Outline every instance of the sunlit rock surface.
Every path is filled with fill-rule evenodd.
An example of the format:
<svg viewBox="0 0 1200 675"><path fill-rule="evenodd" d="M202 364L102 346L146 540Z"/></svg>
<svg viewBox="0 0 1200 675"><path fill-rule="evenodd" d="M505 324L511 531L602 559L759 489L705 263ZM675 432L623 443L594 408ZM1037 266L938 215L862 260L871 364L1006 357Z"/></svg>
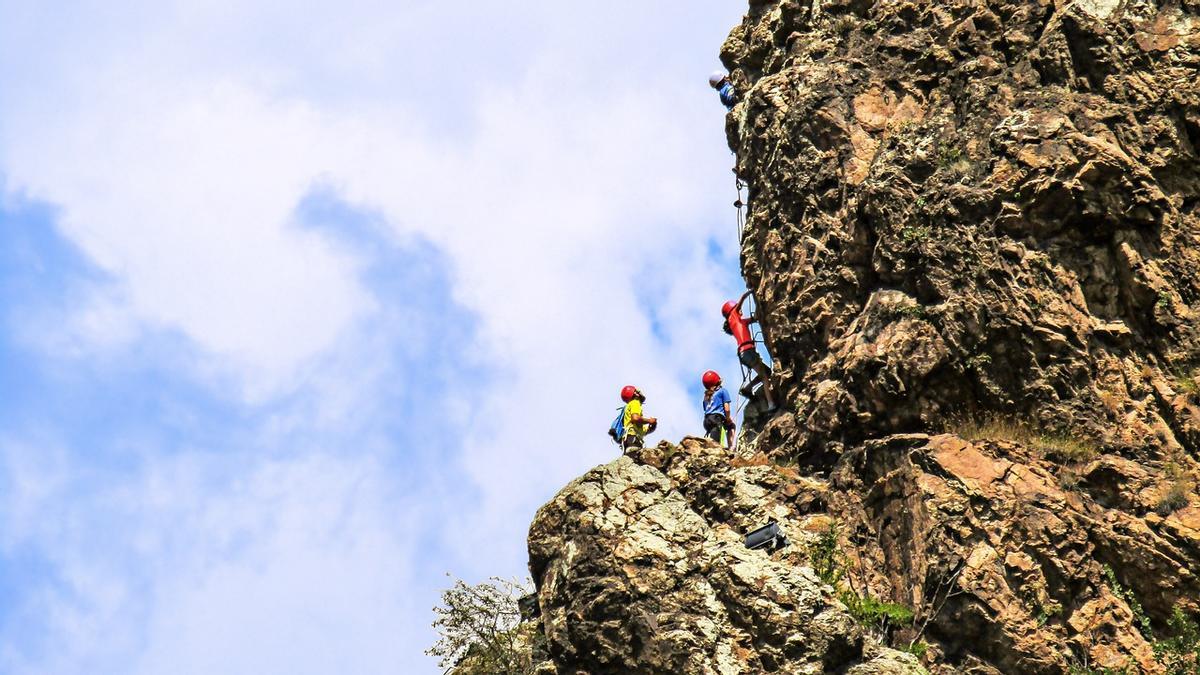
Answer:
<svg viewBox="0 0 1200 675"><path fill-rule="evenodd" d="M530 530L530 559L548 652L542 673L1063 673L1075 668L1162 672L1150 639L1165 632L1172 609L1200 612L1200 500L1196 495L1200 405L1200 2L1135 0L755 1L721 49L741 100L727 118L727 138L750 196L741 257L785 404L738 457L695 438L642 450L584 474L540 510ZM912 608L914 622L881 630L854 619L838 597L847 590ZM833 525L846 572L835 590L816 578L809 547ZM742 535L772 520L780 522L792 545L772 553L745 549Z"/></svg>

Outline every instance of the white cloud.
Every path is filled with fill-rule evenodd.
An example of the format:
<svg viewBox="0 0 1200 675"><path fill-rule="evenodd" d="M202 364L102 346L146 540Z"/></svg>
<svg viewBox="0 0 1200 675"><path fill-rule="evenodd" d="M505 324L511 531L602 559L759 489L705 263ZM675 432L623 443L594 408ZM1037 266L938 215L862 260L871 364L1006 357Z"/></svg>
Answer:
<svg viewBox="0 0 1200 675"><path fill-rule="evenodd" d="M45 630L47 653L28 656L12 649L0 652L3 672L264 673L392 673L422 663L404 637L429 633L419 615L429 606L429 594L414 590L413 562L418 549L420 508L397 499L392 484L369 457L350 460L314 455L287 461L191 456L155 460L131 480L116 479L85 502L70 494L87 478L59 465L13 471L13 463L27 463L25 448L4 447L10 494L4 513L5 532L18 528L19 538L53 560L61 582L24 608L29 629Z"/></svg>
<svg viewBox="0 0 1200 675"><path fill-rule="evenodd" d="M712 64L686 49L695 45L712 55L738 8L718 11L679 1L649 7L631 1L587 8L487 2L464 7L428 2L319 5L302 14L290 3L174 3L142 8L129 28L110 26L81 42L89 62L37 61L24 70L0 68L15 94L0 105L0 167L12 186L59 205L65 232L114 278L113 293L81 306L72 324L100 350L137 342L138 333L176 332L198 348L203 361L188 372L231 379L249 404L289 400L262 430L268 447L310 425L360 441L359 427L392 414L371 401L384 379L408 375L371 361L386 349L371 340L406 342L408 329L456 344L451 358L491 366L496 382L459 382L427 424L456 441L462 455L447 458L421 497L430 516L459 523L459 559L445 561L464 576L517 573L524 562L523 535L533 509L569 478L616 453L603 435L620 386L631 381L646 389L666 439L698 431L699 417L684 387L714 365L736 380L732 346L720 331L716 308L739 280L707 255L711 237L733 248L732 195L719 106L703 81ZM414 544L377 513L413 506L375 492L367 515L333 522L334 503L353 504L363 497L339 477L358 469L331 463L331 503L303 505L303 485L317 465L301 463L282 494L267 490L269 466L254 464L244 498L230 481L195 485L193 497L147 483L130 486L129 500L158 499L202 539L221 538L206 490L235 521L241 513L300 513L307 526L291 531L283 514L245 550L174 553L154 541L170 522L136 509L116 513L112 521L142 523L148 560L193 560L194 568L157 571L143 618L121 613L118 624L145 624L150 639L142 663L149 673L181 654L230 654L221 672L278 670L289 640L316 645L310 626L346 614L332 587L353 604L402 595L378 560L411 556ZM438 311L387 318L388 330L371 338L357 332L390 304L360 276L370 256L293 223L296 206L317 185L332 186L347 202L378 212L398 239L416 234L434 243L452 265L452 297L479 318L471 328L441 322ZM393 645L366 622L393 625L370 615L346 620L364 631L346 642L386 660ZM257 642L247 638L274 616L309 612L315 623L287 620ZM36 40L52 55L57 44L35 18L14 22ZM248 597L254 601L231 631L214 622ZM336 529L366 538L323 551ZM712 36L669 37L704 20ZM399 610L424 619L424 608L380 608L380 617ZM300 650L307 664L327 664L324 654ZM364 579L384 589L369 595Z"/></svg>
<svg viewBox="0 0 1200 675"><path fill-rule="evenodd" d="M153 673L329 673L333 672L390 673L415 660L400 636L428 631L412 618L416 609L426 610L426 597L412 593L411 560L417 552L417 512L410 506L397 514L395 503L375 475L379 468L323 458L294 464L261 468L238 493L197 510L209 521L197 531L226 530L233 540L241 539L237 553L216 552L212 563L192 551L190 561L197 568L161 575L153 592L160 599L147 629L145 654L134 672Z"/></svg>
<svg viewBox="0 0 1200 675"><path fill-rule="evenodd" d="M134 86L115 78L97 83L106 95L85 111L47 122L25 119L5 145L4 162L10 177L33 195L62 205L62 227L109 273L120 279L129 306L126 315L153 326L181 331L207 353L229 360L243 372L248 391L260 393L286 380L304 362L328 347L356 316L370 310L372 302L354 280L354 264L315 237L289 227L291 213L300 197L323 169L319 154L308 154L309 135L322 126L304 104L274 104L240 86L225 84L175 88L144 81ZM109 298L83 310L90 316L109 319L120 314ZM95 327L101 340L121 331L106 320L88 319L81 325Z"/></svg>

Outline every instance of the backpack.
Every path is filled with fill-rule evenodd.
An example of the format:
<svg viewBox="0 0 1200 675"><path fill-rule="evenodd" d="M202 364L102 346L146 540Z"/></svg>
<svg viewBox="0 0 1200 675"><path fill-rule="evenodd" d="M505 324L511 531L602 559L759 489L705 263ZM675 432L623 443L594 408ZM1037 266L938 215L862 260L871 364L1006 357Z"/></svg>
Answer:
<svg viewBox="0 0 1200 675"><path fill-rule="evenodd" d="M618 409L618 414L610 426L608 433L615 444L620 445L625 435L625 431L623 421L625 411L625 407L623 406Z"/></svg>

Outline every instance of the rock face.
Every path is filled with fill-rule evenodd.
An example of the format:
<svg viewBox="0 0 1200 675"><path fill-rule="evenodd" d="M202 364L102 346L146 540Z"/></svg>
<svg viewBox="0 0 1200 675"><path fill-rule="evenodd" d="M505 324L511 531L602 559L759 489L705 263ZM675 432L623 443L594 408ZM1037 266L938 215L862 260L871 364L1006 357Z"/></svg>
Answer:
<svg viewBox="0 0 1200 675"><path fill-rule="evenodd" d="M796 516L821 502L821 487L790 470L766 464L739 465L727 451L705 441L687 438L679 448L665 444L635 453L589 472L566 487L538 513L530 533L530 569L537 582L542 625L556 673L695 673L729 675L760 672L803 673L849 672L854 674L923 672L915 657L865 643L862 630L805 563L802 548L794 545L774 554L746 549L741 535L772 518L786 518L797 542L805 540L804 528L828 523L828 518L812 518L799 525Z"/></svg>
<svg viewBox="0 0 1200 675"><path fill-rule="evenodd" d="M881 647L926 643L925 666L939 673L1060 673L1084 664L1140 672L1162 672L1131 608L1137 598L1152 621L1162 621L1176 604L1195 609L1196 561L1200 559L1200 504L1193 503L1165 518L1149 510L1157 497L1152 476L1130 460L1106 456L1089 463L1070 487L1063 487L1061 466L1020 445L1003 442L972 443L951 435L898 434L872 440L842 455L829 477L805 476L760 454L746 460L699 438L638 451L577 478L538 512L530 531L530 568L538 587L541 626L552 658L538 672L576 675L610 673L926 673L915 656ZM847 588L914 608L915 622L884 634L859 625L813 572L813 544L834 522L840 527ZM741 535L771 521L779 522L791 545L773 553L745 549ZM1106 579L1105 565L1120 578Z"/></svg>
<svg viewBox="0 0 1200 675"><path fill-rule="evenodd" d="M885 433L930 430L949 414L995 412L1026 417L1046 429L1087 437L1146 460L1200 445L1200 411L1180 383L1200 362L1200 2L999 0L752 2L750 13L721 50L743 98L727 123L739 175L749 188L749 214L743 240L743 264L793 414L774 423L806 449L820 452L832 439L851 443Z"/></svg>
<svg viewBox="0 0 1200 675"><path fill-rule="evenodd" d="M1100 576L1108 564L1161 630L1174 605L1198 610L1195 474L1200 442L1200 83L1200 3L1103 0L1064 2L757 1L721 51L743 98L728 120L728 137L750 194L742 267L755 296L788 410L767 423L759 449L832 480L832 515L848 525L847 545L864 564L868 586L895 600L926 607L953 574L953 597L927 631L935 644L933 661L1005 672L1061 672L1071 663L1156 668L1128 606ZM974 444L952 437L909 443L896 434L944 432L1017 441ZM1003 420L978 435L978 420Z"/></svg>
<svg viewBox="0 0 1200 675"><path fill-rule="evenodd" d="M929 621L921 638L932 644L927 662L938 672L1059 673L1083 664L1139 672L1159 672L1148 639L1135 617L1131 601L1138 601L1160 631L1176 604L1195 612L1200 554L1200 510L1196 502L1164 518L1153 512L1155 481L1150 472L1123 458L1107 456L1085 464L1068 484L1063 467L1018 444L999 442L972 443L951 435L928 437L913 434L875 439L847 453L836 465L829 483L830 513L845 524L855 572L877 594L917 608L920 619ZM1114 571L1114 580L1105 579L1105 566Z"/></svg>
<svg viewBox="0 0 1200 675"><path fill-rule="evenodd" d="M750 196L741 257L785 404L738 459L696 439L640 451L582 476L542 509L530 529L530 561L551 658L540 672L561 674L823 672L1054 673L1115 669L1163 673L1151 642L1166 635L1172 610L1200 613L1200 393L1200 1L1134 0L755 0L721 50L741 99L727 119L728 139ZM910 607L915 621L882 628L843 606L847 592ZM844 575L833 588L814 577L815 541L833 525ZM744 549L740 535L771 520L779 521L793 545L771 554ZM920 659L885 648L919 645Z"/></svg>

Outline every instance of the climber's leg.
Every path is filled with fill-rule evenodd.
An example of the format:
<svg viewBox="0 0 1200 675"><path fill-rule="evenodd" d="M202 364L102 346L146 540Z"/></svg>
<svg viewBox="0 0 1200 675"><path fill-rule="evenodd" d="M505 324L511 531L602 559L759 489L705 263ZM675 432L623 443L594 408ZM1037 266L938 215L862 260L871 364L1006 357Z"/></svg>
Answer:
<svg viewBox="0 0 1200 675"><path fill-rule="evenodd" d="M763 361L756 349L750 348L739 353L739 362L756 373L758 377L751 382L751 388L755 381L761 381L763 386L763 391L767 401L769 410L774 410L777 406L770 382L770 370Z"/></svg>

